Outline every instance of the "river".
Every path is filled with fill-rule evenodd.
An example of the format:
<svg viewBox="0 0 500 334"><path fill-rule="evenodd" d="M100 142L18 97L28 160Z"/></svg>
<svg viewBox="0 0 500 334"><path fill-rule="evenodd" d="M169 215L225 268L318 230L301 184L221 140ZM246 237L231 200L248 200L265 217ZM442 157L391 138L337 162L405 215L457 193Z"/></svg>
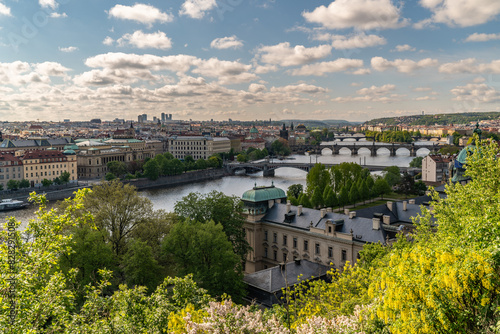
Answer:
<svg viewBox="0 0 500 334"><path fill-rule="evenodd" d="M227 195L233 195L241 197L244 192L252 188L255 184L259 186L269 186L273 181L275 186L281 188L286 191L289 186L293 184L302 184L305 188L306 180L306 172L297 169L284 167L276 170L274 177L263 177L262 173L258 173L245 176L231 176L216 180L180 186L172 188L147 190L141 191L141 195L145 196L151 200L155 209L162 209L168 211L173 211L176 202L191 192L209 193L213 190L220 191ZM354 162L363 165L397 166L404 167L408 166L413 157L410 157L409 152L398 152L397 156L391 157L388 150L380 149L376 157L371 157L369 150L360 150L359 154L351 157L349 149L341 149L339 155L332 155L330 150L325 149L322 155L295 155L291 156L286 160L276 160L285 163L288 161L306 163L310 162L327 163L331 163ZM25 225L29 220L35 217L33 212L37 209L32 206L27 209L0 213L0 221L10 216L14 216ZM418 156L424 156L430 152L425 149L420 149L417 153Z"/></svg>

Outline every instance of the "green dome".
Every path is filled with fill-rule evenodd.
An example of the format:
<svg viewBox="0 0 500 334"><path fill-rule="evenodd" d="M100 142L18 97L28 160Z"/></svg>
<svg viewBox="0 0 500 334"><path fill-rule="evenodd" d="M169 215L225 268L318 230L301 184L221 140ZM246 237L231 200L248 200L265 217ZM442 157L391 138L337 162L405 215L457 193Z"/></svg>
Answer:
<svg viewBox="0 0 500 334"><path fill-rule="evenodd" d="M256 186L252 189L245 192L242 196L242 201L255 202L259 202L278 199L286 198L286 195L283 189L277 188L273 185L271 186L264 186L258 187Z"/></svg>
<svg viewBox="0 0 500 334"><path fill-rule="evenodd" d="M64 150L63 153L65 155L74 155L77 153L73 150Z"/></svg>
<svg viewBox="0 0 500 334"><path fill-rule="evenodd" d="M72 144L70 145L66 145L64 146L64 150L78 150L79 148L76 144Z"/></svg>
<svg viewBox="0 0 500 334"><path fill-rule="evenodd" d="M259 133L259 131L254 127L256 126L253 126L250 131L250 133Z"/></svg>

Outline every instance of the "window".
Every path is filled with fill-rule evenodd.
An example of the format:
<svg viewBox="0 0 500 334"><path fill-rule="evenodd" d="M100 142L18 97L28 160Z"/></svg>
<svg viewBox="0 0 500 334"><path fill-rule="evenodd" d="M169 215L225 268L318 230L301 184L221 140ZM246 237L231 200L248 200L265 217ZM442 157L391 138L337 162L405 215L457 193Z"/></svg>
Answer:
<svg viewBox="0 0 500 334"><path fill-rule="evenodd" d="M283 253L283 262L286 263L287 259L287 253Z"/></svg>
<svg viewBox="0 0 500 334"><path fill-rule="evenodd" d="M321 244L317 243L315 245L315 254L320 254L320 245Z"/></svg>
<svg viewBox="0 0 500 334"><path fill-rule="evenodd" d="M293 248L297 248L297 237L294 237L293 240Z"/></svg>
<svg viewBox="0 0 500 334"><path fill-rule="evenodd" d="M304 251L308 251L308 240L304 240Z"/></svg>
<svg viewBox="0 0 500 334"><path fill-rule="evenodd" d="M328 257L331 258L333 257L333 247L328 247Z"/></svg>
<svg viewBox="0 0 500 334"><path fill-rule="evenodd" d="M275 249L273 252L273 258L276 262L277 260L277 252Z"/></svg>
<svg viewBox="0 0 500 334"><path fill-rule="evenodd" d="M277 243L277 234L275 231L273 234L273 242L276 243Z"/></svg>
<svg viewBox="0 0 500 334"><path fill-rule="evenodd" d="M328 233L332 233L332 227L330 226L328 226Z"/></svg>
<svg viewBox="0 0 500 334"><path fill-rule="evenodd" d="M286 246L287 246L287 235L283 235L283 245Z"/></svg>
<svg viewBox="0 0 500 334"><path fill-rule="evenodd" d="M344 263L347 259L347 250L343 249L342 251L342 255L341 258L343 262L344 260Z"/></svg>
<svg viewBox="0 0 500 334"><path fill-rule="evenodd" d="M264 231L264 241L268 241L268 231Z"/></svg>
<svg viewBox="0 0 500 334"><path fill-rule="evenodd" d="M267 258L268 256L268 249L266 246L264 249L264 258Z"/></svg>

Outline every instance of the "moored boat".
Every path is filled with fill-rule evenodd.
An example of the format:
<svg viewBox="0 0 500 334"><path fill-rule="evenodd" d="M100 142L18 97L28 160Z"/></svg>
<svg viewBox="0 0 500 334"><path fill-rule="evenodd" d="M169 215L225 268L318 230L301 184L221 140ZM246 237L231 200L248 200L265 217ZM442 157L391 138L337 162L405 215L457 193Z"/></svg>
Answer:
<svg viewBox="0 0 500 334"><path fill-rule="evenodd" d="M0 203L0 212L5 211L16 210L25 208L30 204L23 201L11 199L3 199Z"/></svg>

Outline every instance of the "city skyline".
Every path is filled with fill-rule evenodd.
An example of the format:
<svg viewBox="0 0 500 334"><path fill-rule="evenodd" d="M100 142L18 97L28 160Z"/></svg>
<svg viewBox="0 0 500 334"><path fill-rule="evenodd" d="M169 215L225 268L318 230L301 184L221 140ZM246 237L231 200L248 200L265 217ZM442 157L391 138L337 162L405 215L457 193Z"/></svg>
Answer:
<svg viewBox="0 0 500 334"><path fill-rule="evenodd" d="M0 119L10 121L39 120L136 119L139 114L172 114L174 119L213 120L298 119L344 119L350 121L364 121L378 117L407 115L480 111L499 111L500 91L500 60L498 53L500 2L493 0L427 0L399 2L386 0L286 1L258 0L187 0L139 2L127 1L118 2L55 0L32 2L0 0Z"/></svg>

